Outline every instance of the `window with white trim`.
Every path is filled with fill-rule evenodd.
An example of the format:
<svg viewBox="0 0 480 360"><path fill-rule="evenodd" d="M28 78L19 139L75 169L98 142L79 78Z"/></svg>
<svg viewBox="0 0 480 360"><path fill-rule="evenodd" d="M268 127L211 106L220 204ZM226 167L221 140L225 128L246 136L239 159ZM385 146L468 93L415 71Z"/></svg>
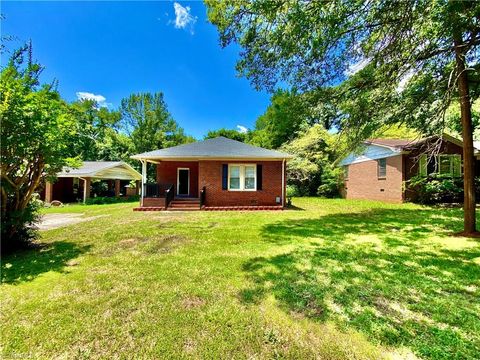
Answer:
<svg viewBox="0 0 480 360"><path fill-rule="evenodd" d="M377 160L377 177L380 178L385 178L386 176L386 158L382 158Z"/></svg>
<svg viewBox="0 0 480 360"><path fill-rule="evenodd" d="M256 164L240 165L242 164L229 164L228 169L228 189L232 191L256 191Z"/></svg>
<svg viewBox="0 0 480 360"><path fill-rule="evenodd" d="M457 154L442 154L444 155L439 155L438 160L438 170L439 174L443 175L447 175L455 177L459 177L462 175L461 164L461 155Z"/></svg>

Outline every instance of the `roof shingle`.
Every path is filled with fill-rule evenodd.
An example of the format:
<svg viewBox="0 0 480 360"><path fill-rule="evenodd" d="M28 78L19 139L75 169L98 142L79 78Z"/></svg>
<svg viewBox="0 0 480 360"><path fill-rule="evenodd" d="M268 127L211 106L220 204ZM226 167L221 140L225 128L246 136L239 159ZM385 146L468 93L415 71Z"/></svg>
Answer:
<svg viewBox="0 0 480 360"><path fill-rule="evenodd" d="M288 154L273 150L266 149L223 137L215 138L193 143L180 145L173 147L133 155L132 158L137 159L151 159L174 158L197 158L201 159L210 158L223 158L246 159L252 158L279 159L291 158L292 156Z"/></svg>

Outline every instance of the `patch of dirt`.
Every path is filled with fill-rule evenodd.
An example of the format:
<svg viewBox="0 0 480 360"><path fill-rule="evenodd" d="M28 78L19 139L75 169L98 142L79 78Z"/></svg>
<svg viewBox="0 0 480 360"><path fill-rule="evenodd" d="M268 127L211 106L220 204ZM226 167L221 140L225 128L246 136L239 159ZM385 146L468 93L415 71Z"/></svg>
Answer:
<svg viewBox="0 0 480 360"><path fill-rule="evenodd" d="M174 248L182 243L186 242L188 240L185 236L181 235L173 234L165 235L161 237L152 239L151 243L147 250L148 253L154 253L158 252L163 253L168 253Z"/></svg>
<svg viewBox="0 0 480 360"><path fill-rule="evenodd" d="M48 230L55 229L87 221L91 221L109 215L101 215L89 217L83 217L84 213L55 213L51 214L47 214L43 215L40 221L36 226L39 230L43 231Z"/></svg>
<svg viewBox="0 0 480 360"><path fill-rule="evenodd" d="M204 299L198 296L191 296L184 298L182 301L182 307L186 309L198 308L199 307L203 306L206 302Z"/></svg>

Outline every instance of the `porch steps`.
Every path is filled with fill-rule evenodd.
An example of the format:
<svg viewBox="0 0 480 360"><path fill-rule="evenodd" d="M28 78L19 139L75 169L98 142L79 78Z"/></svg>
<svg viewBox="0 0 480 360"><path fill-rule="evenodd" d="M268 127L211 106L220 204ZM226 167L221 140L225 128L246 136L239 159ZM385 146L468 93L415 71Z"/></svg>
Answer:
<svg viewBox="0 0 480 360"><path fill-rule="evenodd" d="M200 199L198 198L175 198L169 205L168 210L173 211L195 211L200 210Z"/></svg>

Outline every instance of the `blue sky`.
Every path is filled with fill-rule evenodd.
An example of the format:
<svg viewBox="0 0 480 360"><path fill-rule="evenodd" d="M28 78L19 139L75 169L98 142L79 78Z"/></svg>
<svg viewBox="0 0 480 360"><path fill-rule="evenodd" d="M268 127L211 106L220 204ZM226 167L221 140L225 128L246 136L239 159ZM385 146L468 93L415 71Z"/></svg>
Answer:
<svg viewBox="0 0 480 360"><path fill-rule="evenodd" d="M53 2L2 2L1 13L7 18L2 21L2 33L16 36L18 40L8 46L17 46L30 39L33 43L35 59L46 67L42 80L48 82L55 78L59 79L59 91L66 100L73 101L79 92L96 95L103 102L117 108L123 97L135 92L163 92L170 111L177 122L191 135L200 138L209 130L222 127L235 128L239 125L251 128L258 116L264 112L269 102L269 94L255 91L246 79L236 77L235 66L239 49L235 45L224 49L220 48L216 28L207 21L204 2L169 1L157 2Z"/></svg>

